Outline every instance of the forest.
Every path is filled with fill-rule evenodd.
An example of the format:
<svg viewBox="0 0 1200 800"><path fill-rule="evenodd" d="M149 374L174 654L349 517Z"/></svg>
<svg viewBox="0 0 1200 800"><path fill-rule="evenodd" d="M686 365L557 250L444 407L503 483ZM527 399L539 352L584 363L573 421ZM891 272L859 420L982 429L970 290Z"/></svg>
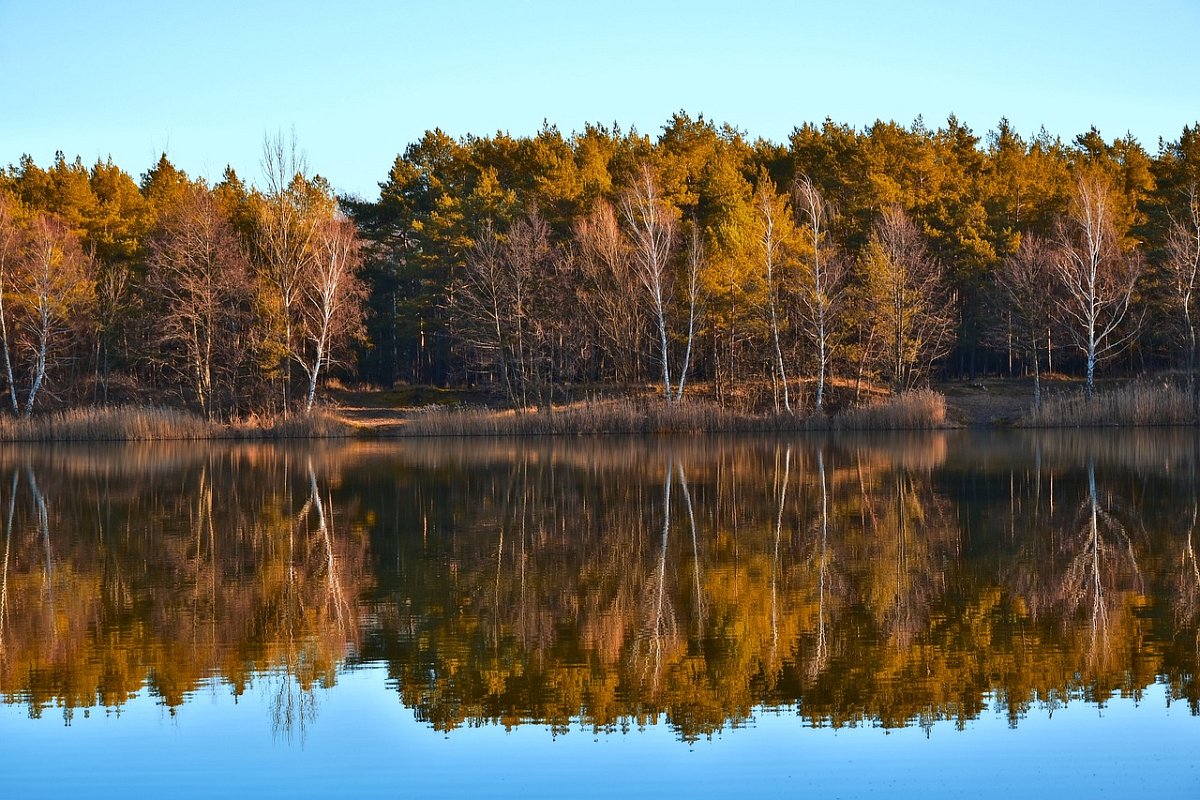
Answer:
<svg viewBox="0 0 1200 800"><path fill-rule="evenodd" d="M782 144L679 112L655 135L595 124L567 136L547 123L535 135L450 136L436 128L405 148L382 179L377 201L335 194L328 179L310 170L296 142L281 135L264 139L260 184L251 186L229 167L216 183L184 174L165 154L138 179L108 159L89 165L61 154L44 167L26 156L0 173L0 344L2 404L15 417L53 408L128 404L182 407L216 421L310 409L327 380L380 388L414 385L465 389L521 409L604 396L657 397L669 405L694 395L731 409L796 414L842 408L876 395L989 375L1030 376L1036 404L1043 374L1072 375L1092 394L1098 377L1172 373L1195 385L1197 326L1194 298L1200 266L1200 127L1188 127L1150 152L1131 135L1109 139L1094 128L1066 141L1043 130L1026 139L1005 120L981 137L953 116L939 127L879 121L861 128L831 121L798 126Z"/></svg>

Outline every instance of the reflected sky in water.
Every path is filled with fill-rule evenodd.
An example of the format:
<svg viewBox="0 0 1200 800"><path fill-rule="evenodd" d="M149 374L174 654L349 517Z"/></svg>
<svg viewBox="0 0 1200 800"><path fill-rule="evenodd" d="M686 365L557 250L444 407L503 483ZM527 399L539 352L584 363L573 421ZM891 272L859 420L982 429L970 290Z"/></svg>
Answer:
<svg viewBox="0 0 1200 800"><path fill-rule="evenodd" d="M765 791L784 785L841 797L871 792L999 795L1126 790L1188 796L1200 789L1196 756L1177 746L1197 736L1200 573L1196 559L1200 447L1193 431L947 434L915 436L334 443L297 447L253 445L12 448L0 451L0 728L10 795L166 794L205 797L215 790L301 796L355 793L519 795Z"/></svg>
<svg viewBox="0 0 1200 800"><path fill-rule="evenodd" d="M962 729L808 728L787 712L758 711L746 727L682 746L664 724L629 734L597 734L577 727L556 736L536 725L504 731L488 727L434 733L399 704L379 695L384 669L375 667L340 676L337 687L319 694L321 713L302 745L272 737L268 697L252 691L235 702L227 689L202 690L173 716L151 698L141 696L126 705L118 721L100 714L73 721L68 735L59 719L28 720L15 708L0 708L0 725L5 731L6 796L131 796L210 797L214 792L236 796L485 796L560 797L568 787L573 796L675 796L797 791L832 797L933 795L1007 798L1046 796L1050 786L1077 793L1191 797L1200 782L1194 755L1178 745L1195 739L1196 720L1178 704L1167 708L1162 689L1150 691L1140 707L1118 698L1103 709L1075 703L1050 715L1034 715L1013 730L1003 714L986 713Z"/></svg>

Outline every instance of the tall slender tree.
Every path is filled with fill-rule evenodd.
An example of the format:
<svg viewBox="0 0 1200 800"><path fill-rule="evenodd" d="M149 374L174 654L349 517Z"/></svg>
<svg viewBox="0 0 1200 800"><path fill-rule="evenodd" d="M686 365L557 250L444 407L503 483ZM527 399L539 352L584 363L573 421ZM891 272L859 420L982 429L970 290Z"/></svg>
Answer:
<svg viewBox="0 0 1200 800"><path fill-rule="evenodd" d="M807 175L799 175L793 186L794 204L800 219L800 235L805 245L798 275L800 308L804 331L815 352L817 371L815 409L823 411L827 376L832 358L837 306L840 300L846 273L844 260L836 253L830 229L834 213L821 191Z"/></svg>
<svg viewBox="0 0 1200 800"><path fill-rule="evenodd" d="M672 257L674 253L677 226L675 212L661 197L657 179L649 163L643 163L633 184L622 196L621 211L630 241L635 271L653 318L657 334L659 358L665 401L669 406L675 399L671 378L668 324L668 305L672 284Z"/></svg>
<svg viewBox="0 0 1200 800"><path fill-rule="evenodd" d="M351 339L361 335L365 290L359 279L361 260L357 233L352 222L338 214L332 214L317 223L313 235L313 251L300 278L301 306L298 321L300 345L290 355L305 373L307 384L304 407L306 412L311 411L314 405L319 378L335 361L335 353Z"/></svg>
<svg viewBox="0 0 1200 800"><path fill-rule="evenodd" d="M297 314L302 295L303 276L311 267L310 262L316 252L315 239L320 212L314 205L328 202L313 185L307 173L307 162L294 140L279 134L264 140L262 166L266 182L263 193L257 197L254 239L260 294L259 315L268 324L264 339L264 356L273 364L278 376L283 413L287 413L290 401L293 355L297 350Z"/></svg>
<svg viewBox="0 0 1200 800"><path fill-rule="evenodd" d="M1061 289L1060 309L1072 323L1071 329L1077 345L1086 358L1086 391L1089 398L1095 393L1095 371L1099 362L1120 352L1137 333L1139 320L1130 313L1136 285L1142 272L1142 259L1124 240L1126 231L1118 229L1118 219L1126 216L1119 209L1119 200L1107 176L1097 169L1083 171L1078 177L1069 212L1059 220L1056 233L1057 252L1052 271Z"/></svg>
<svg viewBox="0 0 1200 800"><path fill-rule="evenodd" d="M72 329L80 326L85 318L82 313L94 299L94 286L90 260L84 253L78 239L61 219L40 213L33 221L26 242L24 258L15 284L19 318L19 343L25 357L28 380L22 415L27 418L31 415L51 369L63 354Z"/></svg>
<svg viewBox="0 0 1200 800"><path fill-rule="evenodd" d="M795 224L786 199L778 194L774 184L768 176L762 174L755 198L755 209L757 213L757 258L766 289L765 312L770 337L771 357L777 390L776 397L781 391L783 410L788 413L792 412L783 343L788 320L785 297L794 269Z"/></svg>

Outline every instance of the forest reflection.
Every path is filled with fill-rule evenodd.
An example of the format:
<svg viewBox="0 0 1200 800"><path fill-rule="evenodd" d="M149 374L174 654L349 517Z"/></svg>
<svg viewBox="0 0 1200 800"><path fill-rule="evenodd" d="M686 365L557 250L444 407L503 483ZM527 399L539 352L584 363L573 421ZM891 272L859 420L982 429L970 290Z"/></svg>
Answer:
<svg viewBox="0 0 1200 800"><path fill-rule="evenodd" d="M213 448L163 446L16 449L0 453L0 475L4 475L4 539L0 570L0 692L6 702L24 704L32 718L57 705L68 723L78 708L117 708L144 688L172 709L216 679L240 694L256 679L270 686L277 730L285 736L301 733L315 712L313 687L333 684L337 669L360 642L359 599L368 581L366 532L343 524L329 497L331 475L320 451L304 453L268 448Z"/></svg>
<svg viewBox="0 0 1200 800"><path fill-rule="evenodd" d="M1012 723L1068 702L1106 703L1114 695L1138 698L1155 683L1199 714L1200 572L1196 556L1200 446L1193 431L1136 433L986 434L848 437L421 441L288 447L260 445L24 448L0 451L0 510L5 528L0 576L0 696L38 716L48 709L117 708L142 691L174 708L214 681L238 694L257 683L270 693L274 728L283 737L302 735L317 713L317 687L334 685L341 670L382 664L392 692L423 721L439 730L485 723L619 731L664 722L687 740L746 723L762 708L789 709L808 724L900 726L969 721L992 707Z"/></svg>

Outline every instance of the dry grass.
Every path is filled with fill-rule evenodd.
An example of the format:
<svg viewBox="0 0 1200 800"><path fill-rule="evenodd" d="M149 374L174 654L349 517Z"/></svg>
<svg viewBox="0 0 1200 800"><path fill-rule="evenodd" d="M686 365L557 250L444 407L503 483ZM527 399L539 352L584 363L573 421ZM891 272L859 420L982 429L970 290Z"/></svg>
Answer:
<svg viewBox="0 0 1200 800"><path fill-rule="evenodd" d="M179 440L318 438L345 436L349 434L349 428L329 414L321 410L280 419L252 418L228 424L212 423L195 414L177 409L135 406L120 406L103 408L85 408L54 412L26 420L0 417L0 441L156 441Z"/></svg>
<svg viewBox="0 0 1200 800"><path fill-rule="evenodd" d="M712 432L755 433L814 429L883 430L929 429L946 426L945 401L941 395L925 390L908 393L871 405L852 409L834 417L747 413L727 409L709 401L691 399L669 406L653 400L610 399L580 402L545 413L433 405L406 414L397 424L388 426L399 436L506 436L608 434L674 434ZM354 436L355 426L325 410L279 418L251 417L228 423L211 423L196 414L171 408L120 406L105 408L86 408L55 412L24 420L0 417L0 441L182 441L216 439L310 439ZM368 434L372 428L359 426L357 431Z"/></svg>
<svg viewBox="0 0 1200 800"><path fill-rule="evenodd" d="M854 409L835 417L808 417L779 414L753 414L729 410L711 402L692 399L670 406L654 401L614 400L586 401L555 409L552 413L501 411L488 409L429 407L417 413L396 431L401 436L496 436L606 434L656 434L718 432L766 432L830 428L895 430L910 429L928 429L946 426L945 400L941 395L927 390L902 395L875 405Z"/></svg>
<svg viewBox="0 0 1200 800"><path fill-rule="evenodd" d="M926 430L950 427L947 416L946 398L941 394L930 389L919 389L905 392L871 404L852 408L830 419L828 427L845 430Z"/></svg>
<svg viewBox="0 0 1200 800"><path fill-rule="evenodd" d="M335 415L321 408L315 408L309 413L294 413L285 417L251 418L236 421L222 427L225 431L225 436L229 438L302 439L347 437L353 435L353 429Z"/></svg>
<svg viewBox="0 0 1200 800"><path fill-rule="evenodd" d="M584 434L685 433L716 431L763 431L803 427L803 419L743 414L704 401L688 400L669 406L660 403L625 400L600 400L582 402L554 409L552 413L524 412L470 408L427 407L414 415L398 432L403 436L483 436Z"/></svg>
<svg viewBox="0 0 1200 800"><path fill-rule="evenodd" d="M1048 399L1037 409L1031 410L1019 423L1025 427L1140 426L1187 425L1198 423L1197 414L1187 390L1165 384L1136 383L1089 398L1083 393Z"/></svg>

